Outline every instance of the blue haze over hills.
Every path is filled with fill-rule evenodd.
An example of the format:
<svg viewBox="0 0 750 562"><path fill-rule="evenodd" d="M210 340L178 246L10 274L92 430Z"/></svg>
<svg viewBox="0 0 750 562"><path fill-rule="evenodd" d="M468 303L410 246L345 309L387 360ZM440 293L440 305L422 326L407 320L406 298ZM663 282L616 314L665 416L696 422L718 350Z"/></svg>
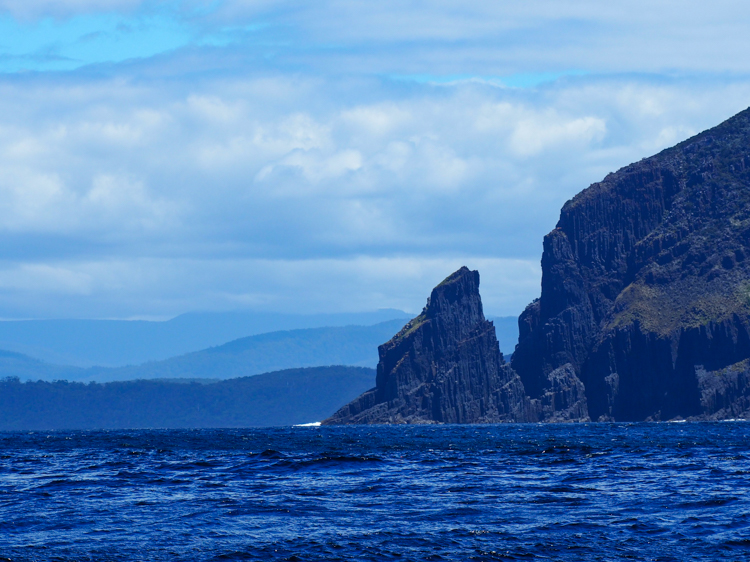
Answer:
<svg viewBox="0 0 750 562"><path fill-rule="evenodd" d="M66 320L36 320L0 322L0 349L24 354L46 362L81 367L101 366L106 367L117 367L161 360L225 343L240 338L276 331L353 325L366 326L393 319L408 319L413 315L399 310L385 309L380 311L359 313L302 315L256 312L199 312L183 314L167 321L70 319Z"/></svg>
<svg viewBox="0 0 750 562"><path fill-rule="evenodd" d="M19 352L0 349L0 396L4 402L0 429L128 428L135 427L224 427L290 424L321 420L331 415L336 409L374 385L379 345L387 341L403 327L410 315L397 310L384 310L372 313L315 316L233 313L190 313L165 322L76 320L2 322L2 335L17 347L41 350L48 357L73 358L79 365L44 361ZM84 362L137 360L150 356L161 356L253 330L324 323L358 322L372 325L339 325L280 330L240 337L224 343L162 359L121 366L78 366ZM512 350L517 318L496 318L498 332ZM390 315L399 317L372 323Z"/></svg>
<svg viewBox="0 0 750 562"><path fill-rule="evenodd" d="M234 313L202 313L186 314L165 322L134 321L66 320L0 322L1 349L0 354L0 376L32 380L107 381L120 380L174 378L187 379L203 378L222 379L252 375L282 369L328 365L375 367L378 360L377 347L391 338L411 315L395 310L384 310L370 313L318 315L314 316L295 315ZM502 349L506 355L512 354L517 338L517 319L513 317L493 317ZM287 329L256 333L272 327L282 327ZM328 326L290 328L319 323ZM346 324L359 321L360 325Z"/></svg>

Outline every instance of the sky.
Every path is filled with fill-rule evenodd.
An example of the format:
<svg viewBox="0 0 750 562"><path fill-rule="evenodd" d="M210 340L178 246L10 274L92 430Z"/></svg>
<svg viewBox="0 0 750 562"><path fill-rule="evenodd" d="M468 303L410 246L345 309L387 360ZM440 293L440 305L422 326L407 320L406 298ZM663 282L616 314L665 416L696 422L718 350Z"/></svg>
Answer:
<svg viewBox="0 0 750 562"><path fill-rule="evenodd" d="M726 119L750 105L750 3L731 0L701 1L624 0L616 5L590 0L465 1L253 0L0 0L0 318L168 318L188 311L251 310L304 313L361 311L391 308L419 312L433 286L463 264L479 271L486 314L515 316L540 293L542 237L555 226L563 202L608 173L653 154Z"/></svg>

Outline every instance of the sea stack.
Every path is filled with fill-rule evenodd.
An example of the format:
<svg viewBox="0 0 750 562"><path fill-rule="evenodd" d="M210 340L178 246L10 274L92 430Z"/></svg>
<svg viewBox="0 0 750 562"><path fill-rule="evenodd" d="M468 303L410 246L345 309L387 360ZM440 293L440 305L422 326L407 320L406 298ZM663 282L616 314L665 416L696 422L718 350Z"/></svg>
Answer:
<svg viewBox="0 0 750 562"><path fill-rule="evenodd" d="M564 205L557 227L543 239L541 297L530 304L519 318L519 342L508 366L500 353L493 325L484 318L478 289L479 273L462 268L435 288L423 312L380 349L376 387L337 412L327 423L462 423L548 421L629 421L750 419L750 108L717 126L656 155L626 167L590 186Z"/></svg>
<svg viewBox="0 0 750 562"><path fill-rule="evenodd" d="M531 421L539 417L526 397L520 379L505 362L500 351L493 324L485 319L479 292L479 273L462 267L434 288L422 313L408 323L390 341L379 347L379 360L375 387L341 409L323 423L329 424L370 423L482 423L508 421Z"/></svg>

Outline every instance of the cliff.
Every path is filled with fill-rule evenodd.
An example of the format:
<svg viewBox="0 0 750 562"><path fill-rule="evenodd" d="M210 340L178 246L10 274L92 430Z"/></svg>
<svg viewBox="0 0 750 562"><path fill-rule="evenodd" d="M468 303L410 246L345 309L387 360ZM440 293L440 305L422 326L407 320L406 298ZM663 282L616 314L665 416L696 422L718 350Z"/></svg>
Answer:
<svg viewBox="0 0 750 562"><path fill-rule="evenodd" d="M564 205L556 228L543 239L541 295L519 316L519 340L510 366L502 360L492 324L484 319L478 289L479 275L463 267L434 289L426 308L389 342L380 347L376 387L337 412L327 423L465 423L511 421L618 421L750 418L750 109L719 125L656 155L626 167L590 186Z"/></svg>
<svg viewBox="0 0 750 562"><path fill-rule="evenodd" d="M541 296L519 317L520 337L511 363L532 398L542 398L550 389L548 374L565 365L583 382L592 420L666 420L675 418L712 419L750 415L747 360L750 356L750 245L750 109L725 122L651 158L632 164L584 190L563 207L557 227L544 238Z"/></svg>
<svg viewBox="0 0 750 562"><path fill-rule="evenodd" d="M500 351L493 324L485 319L479 292L479 273L463 267L434 288L424 310L388 342L379 347L379 360L375 387L341 409L323 423L330 424L357 423L480 423L510 421L533 421L539 418L540 405L527 400L520 379L505 362Z"/></svg>

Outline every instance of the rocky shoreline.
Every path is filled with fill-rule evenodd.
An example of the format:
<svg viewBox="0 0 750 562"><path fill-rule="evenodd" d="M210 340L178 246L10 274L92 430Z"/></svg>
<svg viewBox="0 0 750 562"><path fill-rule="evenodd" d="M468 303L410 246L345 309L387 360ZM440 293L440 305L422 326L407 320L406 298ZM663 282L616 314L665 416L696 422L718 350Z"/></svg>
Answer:
<svg viewBox="0 0 750 562"><path fill-rule="evenodd" d="M631 421L685 419L698 420L750 418L750 213L750 109L725 122L652 157L626 167L587 188L563 206L557 227L544 238L541 297L528 306L519 319L520 336L510 364L503 361L492 324L483 317L477 272L462 268L434 289L423 312L381 348L376 387L337 412L324 423L472 423L544 421Z"/></svg>

